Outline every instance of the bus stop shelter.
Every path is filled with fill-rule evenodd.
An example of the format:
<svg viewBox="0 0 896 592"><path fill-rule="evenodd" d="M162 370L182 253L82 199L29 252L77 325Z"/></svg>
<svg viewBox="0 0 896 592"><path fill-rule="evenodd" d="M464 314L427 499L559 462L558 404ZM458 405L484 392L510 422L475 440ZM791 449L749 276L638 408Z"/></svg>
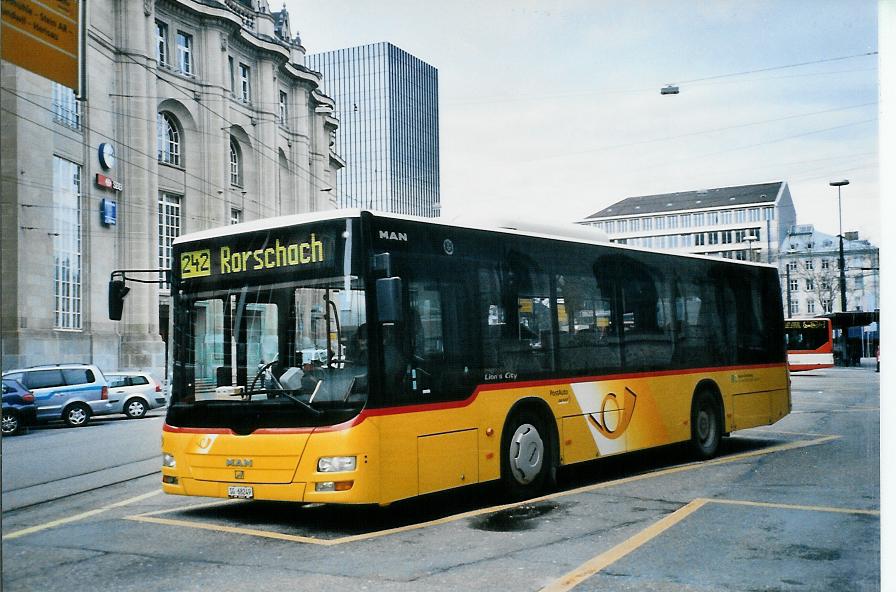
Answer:
<svg viewBox="0 0 896 592"><path fill-rule="evenodd" d="M879 342L879 310L873 311L854 311L830 313L822 316L831 319L833 329L839 337L835 337L834 348L835 364L844 366L859 365L864 350L869 351L872 356ZM877 323L877 331L866 332L864 328L872 324Z"/></svg>

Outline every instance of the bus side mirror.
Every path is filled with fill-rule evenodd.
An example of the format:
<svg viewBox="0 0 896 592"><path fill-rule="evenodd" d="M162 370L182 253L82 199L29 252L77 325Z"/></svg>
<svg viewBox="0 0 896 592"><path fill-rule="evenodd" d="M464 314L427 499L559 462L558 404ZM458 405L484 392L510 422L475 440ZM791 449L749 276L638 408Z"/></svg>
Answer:
<svg viewBox="0 0 896 592"><path fill-rule="evenodd" d="M110 320L120 321L122 317L124 302L124 298L130 290L125 284L125 280L112 280L109 282L108 297L108 312Z"/></svg>
<svg viewBox="0 0 896 592"><path fill-rule="evenodd" d="M402 321L402 282L400 277L389 277L387 278L381 278L376 280L376 290L378 322L383 323L397 323Z"/></svg>

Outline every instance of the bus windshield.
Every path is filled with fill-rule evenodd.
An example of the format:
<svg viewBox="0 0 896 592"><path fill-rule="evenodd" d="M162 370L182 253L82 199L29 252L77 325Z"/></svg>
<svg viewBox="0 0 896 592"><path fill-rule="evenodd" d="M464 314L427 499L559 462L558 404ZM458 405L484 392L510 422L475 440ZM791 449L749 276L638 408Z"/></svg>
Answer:
<svg viewBox="0 0 896 592"><path fill-rule="evenodd" d="M785 323L785 337L788 351L813 351L818 349L830 342L830 332L827 320L817 320L799 321L787 320Z"/></svg>
<svg viewBox="0 0 896 592"><path fill-rule="evenodd" d="M366 326L366 301L362 277L352 269L351 257L342 256L337 264L320 266L315 270L279 270L245 275L239 279L207 277L200 282L181 281L174 297L174 342L171 399L167 423L183 427L220 427L244 434L263 428L306 427L336 423L356 415L366 402L368 360ZM321 250L347 251L351 246L333 244L349 240L341 237L336 241L325 242ZM210 248L212 267L216 269L215 248ZM269 259L276 262L276 251Z"/></svg>

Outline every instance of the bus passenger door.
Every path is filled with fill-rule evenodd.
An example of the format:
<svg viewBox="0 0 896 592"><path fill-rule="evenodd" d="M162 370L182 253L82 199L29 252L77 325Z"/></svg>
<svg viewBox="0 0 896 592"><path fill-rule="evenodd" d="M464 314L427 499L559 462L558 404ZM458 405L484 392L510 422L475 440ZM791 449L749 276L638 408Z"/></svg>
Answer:
<svg viewBox="0 0 896 592"><path fill-rule="evenodd" d="M478 374L474 374L478 356L476 316L468 309L475 304L474 283L465 281L467 272L460 263L418 255L404 259L395 258L392 272L402 279L402 313L400 323L380 323L384 403L389 406L415 406L465 400L472 394ZM479 430L471 416L450 407L446 409L429 408L421 413L389 415L382 419L383 430L390 433L380 441L383 458L404 459L399 463L389 463L382 468L384 497L404 497L478 482Z"/></svg>
<svg viewBox="0 0 896 592"><path fill-rule="evenodd" d="M472 282L466 281L467 272L459 265L453 265L444 261L431 262L421 256L412 269L401 271L403 286L403 320L396 324L388 323L381 327L383 354L383 369L387 392L385 396L395 405L422 404L466 399L471 395L476 384L479 352L476 346L478 331L475 312L475 293Z"/></svg>

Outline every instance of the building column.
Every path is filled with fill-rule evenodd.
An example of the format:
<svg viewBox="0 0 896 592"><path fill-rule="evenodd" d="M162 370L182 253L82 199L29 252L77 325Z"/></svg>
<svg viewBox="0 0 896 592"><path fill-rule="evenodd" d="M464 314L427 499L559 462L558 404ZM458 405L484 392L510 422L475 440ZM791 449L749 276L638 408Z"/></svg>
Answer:
<svg viewBox="0 0 896 592"><path fill-rule="evenodd" d="M142 3L126 2L119 4L121 31L127 31L129 46L143 54L122 57L119 66L121 81L121 93L129 98L120 102L119 132L122 148L121 168L125 187L120 196L119 255L122 269L154 269L158 267L157 240L158 184L156 154L156 117L158 101L153 62L147 57L152 46L154 19L144 13ZM119 369L141 369L154 372L158 376L165 376L165 349L159 330L158 288L152 284L130 283L120 327Z"/></svg>

